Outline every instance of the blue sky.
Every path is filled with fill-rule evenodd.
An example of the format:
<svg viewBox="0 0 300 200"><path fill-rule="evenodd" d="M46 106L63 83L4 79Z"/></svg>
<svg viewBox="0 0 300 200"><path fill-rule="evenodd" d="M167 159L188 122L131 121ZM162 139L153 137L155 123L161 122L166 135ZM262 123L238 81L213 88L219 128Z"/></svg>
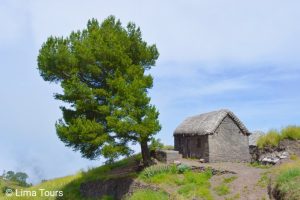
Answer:
<svg viewBox="0 0 300 200"><path fill-rule="evenodd" d="M65 36L71 31L84 28L88 19L93 17L101 21L109 15L113 14L125 24L131 20L141 27L144 39L149 43L155 43L159 49L160 57L156 66L150 72L154 77L154 87L150 92L152 103L156 105L160 112L160 121L163 128L157 136L166 144L173 144L172 132L185 117L222 108L228 108L235 112L250 130L261 130L266 131L271 128L278 128L290 124L300 124L300 96L299 92L300 78L300 24L299 1L259 0L245 1L233 0L181 1L171 0L161 1L157 0L149 1L134 0L126 1L110 1L48 0L40 1L5 0L0 2L0 58L1 62L0 85L1 94L0 103L0 170L19 170L27 172L33 182L45 179L71 174L81 169L102 164L102 160L92 161L84 159L60 142L55 133L54 124L61 116L59 107L62 103L53 99L53 93L60 91L59 85L44 83L37 70L36 59L40 46L50 35Z"/></svg>

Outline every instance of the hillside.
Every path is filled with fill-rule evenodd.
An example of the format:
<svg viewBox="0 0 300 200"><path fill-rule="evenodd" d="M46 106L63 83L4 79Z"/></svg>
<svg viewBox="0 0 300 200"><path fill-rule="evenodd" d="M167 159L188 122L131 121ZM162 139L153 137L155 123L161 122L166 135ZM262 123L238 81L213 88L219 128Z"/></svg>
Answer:
<svg viewBox="0 0 300 200"><path fill-rule="evenodd" d="M24 200L41 199L49 200L60 199L74 200L91 199L113 199L112 197L106 196L101 196L106 192L111 194L115 194L119 197L125 197L125 193L132 194L125 199L132 200L196 199L217 200L252 199L269 199L268 192L268 185L273 185L273 192L279 195L284 199L297 199L299 194L300 176L300 160L294 155L282 164L277 166L261 165L257 163L252 164L242 163L199 163L198 160L188 159L180 159L181 164L177 166L159 163L141 171L139 167L140 156L134 156L108 165L104 165L97 168L91 169L86 172L80 172L74 175L64 177L46 181L38 185L29 188L22 188L12 183L1 180L1 185L14 186L23 197L15 197L16 193L11 197L6 197L1 193L0 199L20 199ZM30 196L35 190L37 196ZM24 190L27 192L27 197L24 197ZM64 193L60 197L60 191ZM23 189L23 194L19 192Z"/></svg>

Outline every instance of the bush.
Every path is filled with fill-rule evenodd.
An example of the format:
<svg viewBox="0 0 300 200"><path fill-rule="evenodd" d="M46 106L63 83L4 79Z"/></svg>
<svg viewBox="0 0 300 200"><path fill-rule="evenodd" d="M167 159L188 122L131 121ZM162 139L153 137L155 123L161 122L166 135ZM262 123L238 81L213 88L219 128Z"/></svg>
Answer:
<svg viewBox="0 0 300 200"><path fill-rule="evenodd" d="M188 166L184 164L179 164L181 165L177 166L177 169L178 173L183 173L190 170L191 168Z"/></svg>
<svg viewBox="0 0 300 200"><path fill-rule="evenodd" d="M161 164L159 165L154 165L149 167L145 169L144 170L141 174L141 177L146 178L150 178L158 174L167 173L176 173L177 169L176 170L176 165L169 165L165 164Z"/></svg>
<svg viewBox="0 0 300 200"><path fill-rule="evenodd" d="M274 147L278 146L279 143L281 139L281 137L280 133L276 130L270 130L267 134L259 137L257 141L257 146L260 148L270 147Z"/></svg>
<svg viewBox="0 0 300 200"><path fill-rule="evenodd" d="M287 127L282 129L281 133L282 135L282 139L296 140L300 139L300 127L298 126L287 126Z"/></svg>

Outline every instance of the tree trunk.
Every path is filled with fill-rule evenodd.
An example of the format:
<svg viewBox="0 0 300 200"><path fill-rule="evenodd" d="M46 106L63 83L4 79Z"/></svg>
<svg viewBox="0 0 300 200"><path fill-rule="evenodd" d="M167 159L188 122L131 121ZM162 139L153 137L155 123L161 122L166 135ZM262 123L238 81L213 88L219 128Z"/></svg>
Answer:
<svg viewBox="0 0 300 200"><path fill-rule="evenodd" d="M150 157L150 152L148 146L147 141L143 141L140 143L141 147L142 158L143 160L143 165L146 167L150 165L151 158Z"/></svg>

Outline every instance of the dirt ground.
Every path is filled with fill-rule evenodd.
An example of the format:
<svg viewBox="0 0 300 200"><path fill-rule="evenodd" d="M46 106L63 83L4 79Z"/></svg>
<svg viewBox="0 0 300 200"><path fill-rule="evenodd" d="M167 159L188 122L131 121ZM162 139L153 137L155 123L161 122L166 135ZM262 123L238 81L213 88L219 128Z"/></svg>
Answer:
<svg viewBox="0 0 300 200"><path fill-rule="evenodd" d="M200 163L195 160L182 159L180 162L188 165L210 167L220 170L226 170L231 171L237 174L231 174L217 175L213 176L211 180L212 192L214 196L214 199L219 200L233 200L237 199L244 200L270 200L267 191L267 187L261 183L263 175L267 174L268 169L262 169L249 166L245 163ZM233 181L227 184L230 189L230 194L220 196L212 189L221 184L224 179L235 175L237 178Z"/></svg>

